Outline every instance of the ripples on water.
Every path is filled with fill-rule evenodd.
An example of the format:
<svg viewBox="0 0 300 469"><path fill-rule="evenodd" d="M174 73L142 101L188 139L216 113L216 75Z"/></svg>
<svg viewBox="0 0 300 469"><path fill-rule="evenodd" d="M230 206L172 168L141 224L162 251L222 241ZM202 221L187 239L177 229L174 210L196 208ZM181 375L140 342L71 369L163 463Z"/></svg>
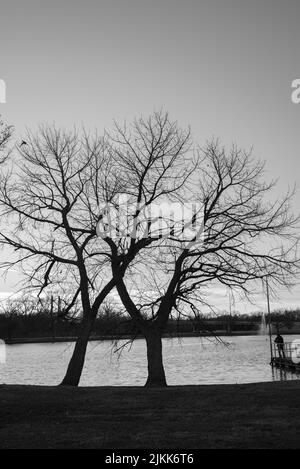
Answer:
<svg viewBox="0 0 300 469"><path fill-rule="evenodd" d="M228 345L216 342L214 338L201 338L163 339L164 361L168 385L244 383L285 379L299 379L300 375L273 369L269 364L270 360L269 341L268 336L223 337ZM73 343L52 343L48 344L29 344L11 345L6 347L6 364L0 364L0 383L15 384L56 385L62 380L74 346ZM89 343L85 365L81 381L81 386L132 385L144 385L147 375L146 350L145 341L141 339L134 342L130 350L125 349L119 359L111 341L93 342ZM286 336L286 340L290 341L300 336Z"/></svg>

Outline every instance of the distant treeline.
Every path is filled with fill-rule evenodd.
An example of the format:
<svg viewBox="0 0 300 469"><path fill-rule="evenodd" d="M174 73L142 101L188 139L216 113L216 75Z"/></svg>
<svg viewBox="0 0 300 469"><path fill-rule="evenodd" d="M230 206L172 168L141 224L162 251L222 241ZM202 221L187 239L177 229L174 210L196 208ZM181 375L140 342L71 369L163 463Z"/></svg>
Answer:
<svg viewBox="0 0 300 469"><path fill-rule="evenodd" d="M80 311L66 312L63 305L54 308L53 301L47 300L37 305L36 301L25 299L11 302L0 312L0 338L7 340L24 338L67 337L76 337L80 327ZM209 317L199 314L195 317L169 319L165 333L174 334L200 332L204 333L233 332L258 332L264 323L262 319L262 313L248 314L235 313L231 315L225 314ZM99 313L94 326L92 336L112 336L116 337L129 336L136 336L140 333L135 327L130 317L106 305ZM273 326L292 331L295 325L300 327L300 309L284 310L276 311L271 314L271 321ZM268 322L267 316L264 321Z"/></svg>

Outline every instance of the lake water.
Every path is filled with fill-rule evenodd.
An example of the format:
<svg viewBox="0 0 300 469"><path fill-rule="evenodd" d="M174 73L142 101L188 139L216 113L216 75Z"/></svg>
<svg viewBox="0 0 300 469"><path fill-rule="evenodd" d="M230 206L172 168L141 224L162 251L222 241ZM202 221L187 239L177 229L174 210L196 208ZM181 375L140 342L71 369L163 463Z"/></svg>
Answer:
<svg viewBox="0 0 300 469"><path fill-rule="evenodd" d="M270 366L269 338L265 336L239 336L237 337L223 337L226 344L218 343L212 338L198 338L194 337L178 339L163 339L164 361L168 385L244 383L290 379L299 379L300 375L289 372L282 372ZM73 343L50 343L46 344L30 344L10 345L6 346L6 363L0 363L0 383L15 384L56 385L62 380L74 345ZM145 341L141 339L134 342L130 350L124 349L119 357L111 341L89 342L85 366L80 384L84 386L129 385L144 385L147 375L146 350ZM292 341L300 336L285 336L286 341ZM123 343L119 341L118 348Z"/></svg>

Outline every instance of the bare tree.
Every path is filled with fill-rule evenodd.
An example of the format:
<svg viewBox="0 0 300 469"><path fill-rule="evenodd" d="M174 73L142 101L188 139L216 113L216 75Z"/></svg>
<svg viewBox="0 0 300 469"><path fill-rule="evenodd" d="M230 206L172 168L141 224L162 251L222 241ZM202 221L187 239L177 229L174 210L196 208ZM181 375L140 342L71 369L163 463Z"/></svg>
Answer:
<svg viewBox="0 0 300 469"><path fill-rule="evenodd" d="M135 122L135 143L145 155L139 159L138 173L130 165L130 155L122 164L118 148L121 144L117 139L125 137L122 128L116 124L116 138L107 134L103 137L84 135L79 136L77 132L67 132L42 126L36 136L30 132L26 138L26 144L19 146L8 171L2 178L0 186L1 226L1 244L10 246L14 251L12 257L1 265L7 269L18 267L22 269L28 285L42 295L55 291L60 295L74 292L69 304L70 311L80 298L82 308L81 329L65 376L61 384L78 385L83 367L87 344L99 308L115 285L115 279L111 272L112 263L118 264L118 275L122 276L141 250L156 239L145 237L125 237L112 235L97 236L97 230L108 205L120 209L120 196L128 195L136 204L134 221L138 221L138 204L145 196L146 191L147 204L159 197L178 193L190 172L184 165L184 156L189 147L189 132L181 132L175 123L170 123L167 115L157 113L150 121L153 134L153 148L148 150L147 142L142 143L144 121ZM181 165L176 169L173 163L181 159ZM150 169L152 173L152 181L147 177ZM120 231L121 224L114 227Z"/></svg>
<svg viewBox="0 0 300 469"><path fill-rule="evenodd" d="M199 159L190 171L184 172L189 165L189 160L183 161L180 151L169 161L169 152L159 144L162 127L168 126L161 115L154 120L140 121L134 125L135 135L119 129L118 147L115 154L131 189L130 197L144 207L151 201L165 202L166 197L176 198L183 206L187 198L198 203L192 222L197 218L198 226L192 238L184 239L173 224L169 233L159 237L154 236L150 229L149 242L136 256L133 265L124 277L118 263L117 248L111 240L107 239L112 251L112 270L118 292L123 304L145 338L147 345L148 373L147 386L166 386L166 380L163 363L161 338L169 317L175 310L180 314L188 314L188 310L197 313L203 305L212 306L207 295L207 287L219 283L239 290L248 296L258 280L267 277L273 285L290 285L299 269L297 251L298 239L298 218L291 213L292 191L278 199L274 199L275 181L267 184L263 181L264 164L254 159L250 154L234 146L228 153L215 141L208 143L204 149L198 151ZM160 181L162 186L157 190L157 167L169 170ZM137 211L131 216L137 226L141 217L141 211ZM148 228L152 226L154 220L150 220ZM136 178L136 184L131 183Z"/></svg>
<svg viewBox="0 0 300 469"><path fill-rule="evenodd" d="M147 343L148 375L147 386L166 386L162 352L162 335L169 317L174 312L181 314L198 313L200 307L210 303L206 297L207 287L217 282L239 289L247 295L255 281L268 276L271 283L288 285L298 270L296 219L290 212L293 192L271 203L274 184L263 183L263 165L248 154L235 147L228 153L215 142L211 142L202 150L192 151L189 130L181 130L176 122L171 121L167 113L158 112L145 119L141 117L128 126L115 125L114 131L102 138L41 128L37 137L29 135L27 141L19 150L14 169L3 178L0 190L0 202L2 214L1 242L12 247L19 256L6 263L7 267L19 265L24 267L32 286L39 289L39 294L55 285L73 291L73 305L80 297L83 311L82 326L63 384L78 385L84 361L87 343L99 307L115 286L136 328L144 335ZM187 220L183 215L178 218L174 206L186 209L187 202L194 207ZM174 207L166 212L160 208L165 205Z"/></svg>
<svg viewBox="0 0 300 469"><path fill-rule="evenodd" d="M109 164L103 138L96 136L92 138L84 134L80 137L77 132L66 132L53 128L41 127L37 135L29 134L26 139L26 144L19 146L10 168L2 178L0 190L1 217L1 244L10 246L14 250L10 259L1 265L6 268L21 267L31 288L38 290L38 295L61 290L73 292L67 309L71 310L79 297L82 307L81 330L62 384L78 385L84 362L87 344L99 307L114 286L114 281L108 271L106 252L100 252L96 229L100 214L99 208L104 192L101 188L107 175Z"/></svg>
<svg viewBox="0 0 300 469"><path fill-rule="evenodd" d="M1 119L1 115L0 117L0 164L5 163L3 162L7 159L9 152L9 150L8 145L11 139L13 131L13 127L5 124Z"/></svg>

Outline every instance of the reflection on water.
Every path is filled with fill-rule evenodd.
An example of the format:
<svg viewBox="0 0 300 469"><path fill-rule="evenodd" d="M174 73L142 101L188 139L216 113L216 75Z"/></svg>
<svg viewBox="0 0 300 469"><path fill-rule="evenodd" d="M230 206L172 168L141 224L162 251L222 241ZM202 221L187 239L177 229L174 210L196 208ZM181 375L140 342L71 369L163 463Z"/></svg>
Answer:
<svg viewBox="0 0 300 469"><path fill-rule="evenodd" d="M269 343L268 336L250 336L228 337L224 338L227 344L219 343L211 338L197 338L163 339L164 361L168 384L172 385L195 384L209 384L242 383L291 379L299 379L299 375L286 371L274 369L269 365L270 360ZM12 345L6 347L6 364L0 364L0 383L15 384L57 385L62 379L74 346L74 343L55 343L53 344L32 344ZM84 386L125 385L144 385L147 374L146 351L145 341L141 339L134 342L130 350L125 349L120 356L114 352L113 343L109 341L97 342L89 342L85 366L80 384ZM300 336L287 336L289 341Z"/></svg>
<svg viewBox="0 0 300 469"><path fill-rule="evenodd" d="M298 370L296 373L284 368L279 368L276 367L272 368L272 377L273 381L285 381L293 379L300 379L300 373Z"/></svg>

